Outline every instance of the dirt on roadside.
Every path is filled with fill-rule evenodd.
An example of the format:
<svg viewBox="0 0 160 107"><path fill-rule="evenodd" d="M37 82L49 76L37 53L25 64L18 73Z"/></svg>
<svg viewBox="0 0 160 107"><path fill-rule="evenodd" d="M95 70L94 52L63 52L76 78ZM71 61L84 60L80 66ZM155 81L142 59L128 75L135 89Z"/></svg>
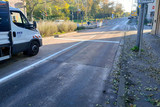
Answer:
<svg viewBox="0 0 160 107"><path fill-rule="evenodd" d="M135 46L136 42L136 31L129 31L126 34L125 38L124 36L124 44L122 54L120 58L120 62L119 67L120 67L123 74L122 76L125 78L125 93L123 97L124 98L126 107L159 107L160 105L160 57L159 55L160 47L158 48L155 46L159 45L160 45L160 39L160 38L155 38L154 40L153 36L150 35L150 31L146 31L144 34L144 37L142 51L141 55L139 58L138 52L135 52L131 49ZM152 44L157 42L158 44L154 46ZM152 38L153 40L150 39Z"/></svg>

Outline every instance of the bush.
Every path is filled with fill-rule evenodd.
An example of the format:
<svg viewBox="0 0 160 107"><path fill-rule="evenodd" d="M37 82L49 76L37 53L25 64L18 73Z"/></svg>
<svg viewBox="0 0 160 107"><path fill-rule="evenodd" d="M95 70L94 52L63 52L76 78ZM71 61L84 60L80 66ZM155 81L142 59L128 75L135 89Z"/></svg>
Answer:
<svg viewBox="0 0 160 107"><path fill-rule="evenodd" d="M75 31L77 28L77 24L73 22L68 22L68 27L69 31Z"/></svg>
<svg viewBox="0 0 160 107"><path fill-rule="evenodd" d="M40 32L40 33L43 37L46 36L51 36L58 32L58 28L56 23L52 22L42 22L38 23L38 28Z"/></svg>
<svg viewBox="0 0 160 107"><path fill-rule="evenodd" d="M112 17L107 17L107 20L112 20Z"/></svg>
<svg viewBox="0 0 160 107"><path fill-rule="evenodd" d="M58 31L62 33L64 32L68 32L69 31L68 24L69 23L64 22L59 24L58 25Z"/></svg>
<svg viewBox="0 0 160 107"><path fill-rule="evenodd" d="M67 32L74 31L78 28L77 27L76 23L68 21L64 22L57 23L50 21L46 21L48 22L42 22L38 23L38 28L40 32L43 37L48 36L53 36L55 34L63 33Z"/></svg>

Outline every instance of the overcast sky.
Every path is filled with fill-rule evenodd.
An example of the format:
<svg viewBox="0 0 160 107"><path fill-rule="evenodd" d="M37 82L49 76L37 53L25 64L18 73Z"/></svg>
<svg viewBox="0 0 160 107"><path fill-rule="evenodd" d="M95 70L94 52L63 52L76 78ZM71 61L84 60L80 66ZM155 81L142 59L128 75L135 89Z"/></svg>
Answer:
<svg viewBox="0 0 160 107"><path fill-rule="evenodd" d="M124 8L125 11L127 12L131 12L131 6L132 6L132 10L135 10L135 6L134 8L132 5L132 0L111 0L109 1L114 1L115 3L119 3L118 2L122 4ZM133 3L136 4L135 1L137 0L133 0Z"/></svg>

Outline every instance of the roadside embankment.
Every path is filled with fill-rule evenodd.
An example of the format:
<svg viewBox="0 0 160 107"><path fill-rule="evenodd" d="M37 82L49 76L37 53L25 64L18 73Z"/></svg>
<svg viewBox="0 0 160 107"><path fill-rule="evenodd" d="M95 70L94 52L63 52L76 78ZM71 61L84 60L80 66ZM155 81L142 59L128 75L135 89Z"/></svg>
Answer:
<svg viewBox="0 0 160 107"><path fill-rule="evenodd" d="M120 62L119 64L121 76L120 78L125 78L124 82L119 83L124 83L125 88L121 89L119 86L119 90L123 90L124 93L119 93L123 96L119 96L123 99L126 107L153 107L160 106L160 58L160 47L159 49L160 43L160 38L155 36L150 35L150 31L146 30L144 33L143 39L143 43L141 56L139 56L137 52L132 51L132 48L135 46L136 42L136 37L137 32L135 31L131 31L127 32L125 37L124 38L124 42L122 54L120 58ZM117 105L121 107L123 105ZM123 84L121 84L118 86L123 85Z"/></svg>

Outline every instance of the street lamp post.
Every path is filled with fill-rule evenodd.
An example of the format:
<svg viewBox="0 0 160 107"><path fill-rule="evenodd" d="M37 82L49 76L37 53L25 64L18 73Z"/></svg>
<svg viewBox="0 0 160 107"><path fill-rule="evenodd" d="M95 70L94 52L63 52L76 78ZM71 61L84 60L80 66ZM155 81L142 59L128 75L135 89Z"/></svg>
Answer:
<svg viewBox="0 0 160 107"><path fill-rule="evenodd" d="M86 21L88 18L88 1L86 0Z"/></svg>

